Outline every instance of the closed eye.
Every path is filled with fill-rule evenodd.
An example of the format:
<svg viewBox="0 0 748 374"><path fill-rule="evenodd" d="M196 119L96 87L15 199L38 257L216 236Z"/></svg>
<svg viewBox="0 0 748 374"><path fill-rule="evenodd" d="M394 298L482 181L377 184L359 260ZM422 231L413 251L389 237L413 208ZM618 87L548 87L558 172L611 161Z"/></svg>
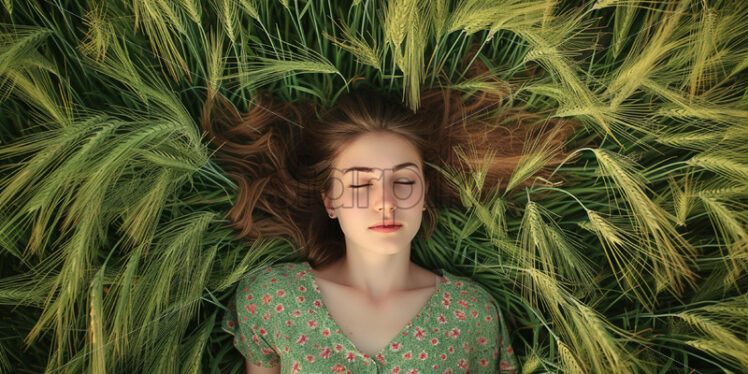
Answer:
<svg viewBox="0 0 748 374"><path fill-rule="evenodd" d="M411 185L415 183L416 182L410 181L406 181L408 182L394 182L398 184ZM358 188L366 186L370 186L372 184L363 184L365 185L360 185L356 186L352 185L348 187L354 188Z"/></svg>

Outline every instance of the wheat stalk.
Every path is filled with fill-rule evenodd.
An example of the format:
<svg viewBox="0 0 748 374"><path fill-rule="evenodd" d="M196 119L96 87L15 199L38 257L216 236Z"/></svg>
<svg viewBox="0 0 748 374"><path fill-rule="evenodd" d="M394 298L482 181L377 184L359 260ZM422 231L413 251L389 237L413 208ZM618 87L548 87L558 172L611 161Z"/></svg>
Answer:
<svg viewBox="0 0 748 374"><path fill-rule="evenodd" d="M583 374L587 372L579 363L579 362L575 356L567 346L562 342L558 339L557 346L559 351L559 355L564 366L564 372L578 374Z"/></svg>

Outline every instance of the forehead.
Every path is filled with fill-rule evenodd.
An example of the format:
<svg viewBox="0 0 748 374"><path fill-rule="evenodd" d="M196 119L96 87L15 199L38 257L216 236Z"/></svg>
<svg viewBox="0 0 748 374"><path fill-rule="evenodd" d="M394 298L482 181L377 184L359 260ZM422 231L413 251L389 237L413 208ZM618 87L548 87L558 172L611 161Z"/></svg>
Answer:
<svg viewBox="0 0 748 374"><path fill-rule="evenodd" d="M411 162L419 166L409 166L401 170L408 170L413 171L420 170L421 159L415 146L401 136L387 133L369 133L361 136L355 139L344 147L333 163L337 173L343 173L347 168L356 167L364 167L371 168L375 170L390 170L397 165L402 164L407 162Z"/></svg>

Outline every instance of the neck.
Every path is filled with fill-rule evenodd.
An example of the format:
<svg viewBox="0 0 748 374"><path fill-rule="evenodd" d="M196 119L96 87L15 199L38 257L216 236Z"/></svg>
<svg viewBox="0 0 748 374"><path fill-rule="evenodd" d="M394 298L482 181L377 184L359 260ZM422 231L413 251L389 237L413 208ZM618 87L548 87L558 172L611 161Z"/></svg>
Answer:
<svg viewBox="0 0 748 374"><path fill-rule="evenodd" d="M411 288L413 276L412 267L410 260L410 247L406 250L388 254L374 253L362 251L347 251L347 255L338 262L336 272L339 278L339 282L360 292L374 302L385 299L389 296L402 292Z"/></svg>

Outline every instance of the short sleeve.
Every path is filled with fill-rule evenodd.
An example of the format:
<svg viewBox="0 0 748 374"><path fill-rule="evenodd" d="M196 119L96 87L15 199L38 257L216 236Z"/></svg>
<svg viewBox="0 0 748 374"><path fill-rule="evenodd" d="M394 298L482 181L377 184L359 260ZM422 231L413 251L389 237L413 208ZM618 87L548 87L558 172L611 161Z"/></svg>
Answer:
<svg viewBox="0 0 748 374"><path fill-rule="evenodd" d="M248 300L247 297L251 295L251 287L241 281L235 293L226 306L230 309L225 312L222 321L222 329L233 335L233 344L242 355L255 365L266 368L277 367L280 363L280 358L272 343L272 336L269 331L273 330L261 316L259 312L259 307L253 298Z"/></svg>
<svg viewBox="0 0 748 374"><path fill-rule="evenodd" d="M469 373L492 374L500 373L503 374L515 374L519 373L519 365L509 338L509 332L500 309L495 301L489 295L489 299L485 309L479 314L483 316L480 329L481 329L485 344L481 347L477 346L471 353L470 360L470 368Z"/></svg>

